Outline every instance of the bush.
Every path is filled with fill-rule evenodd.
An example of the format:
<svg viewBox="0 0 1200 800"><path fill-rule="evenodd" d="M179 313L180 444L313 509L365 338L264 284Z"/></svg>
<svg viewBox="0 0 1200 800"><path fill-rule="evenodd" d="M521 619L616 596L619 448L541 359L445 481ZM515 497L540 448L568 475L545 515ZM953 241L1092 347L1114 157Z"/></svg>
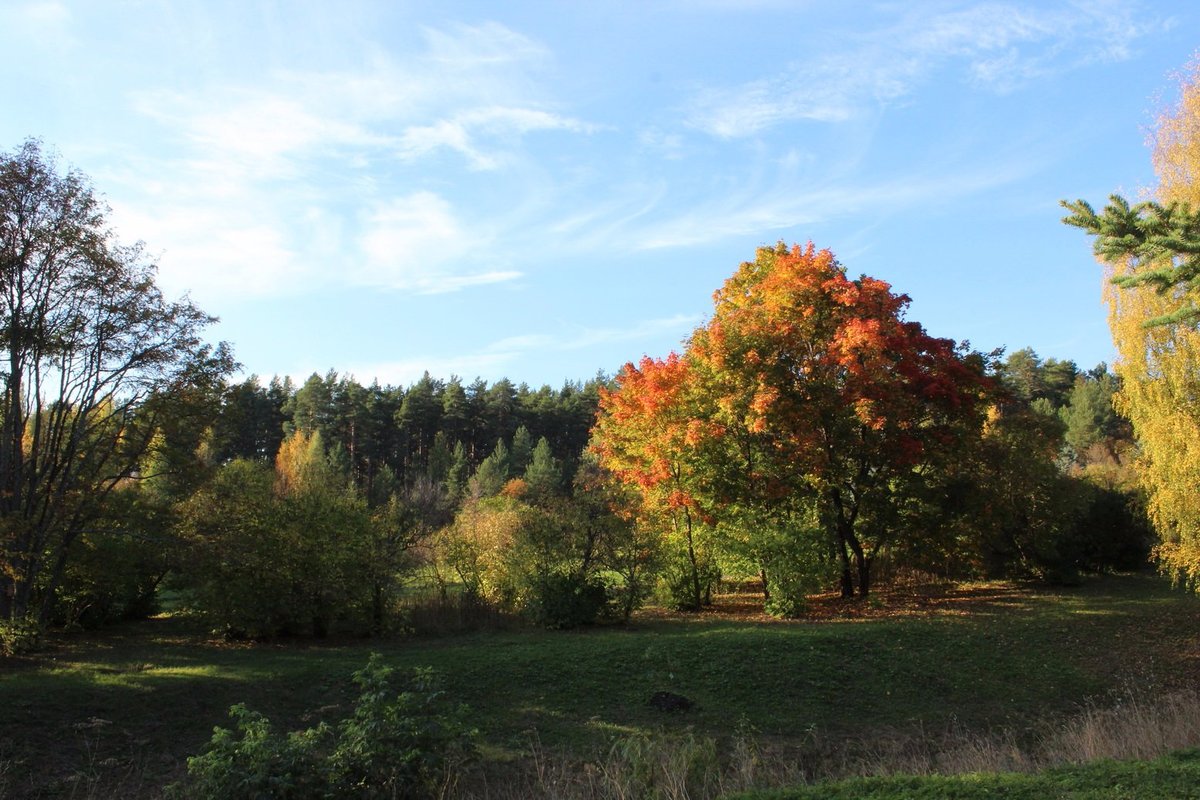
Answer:
<svg viewBox="0 0 1200 800"><path fill-rule="evenodd" d="M31 652L38 648L40 641L40 629L35 621L29 620L20 620L8 621L0 620L0 656L13 656Z"/></svg>
<svg viewBox="0 0 1200 800"><path fill-rule="evenodd" d="M220 468L212 480L181 506L178 530L187 549L179 580L213 628L233 638L268 638L273 636L310 634L319 637L331 632L362 633L373 629L372 582L390 563L377 545L378 530L362 498L333 484L294 482L284 494L279 489L281 472L253 462L236 460Z"/></svg>
<svg viewBox="0 0 1200 800"><path fill-rule="evenodd" d="M327 724L282 736L273 731L270 722L262 715L238 703L229 710L230 717L235 721L236 733L225 728L216 728L207 750L200 755L188 759L188 778L184 783L173 785L167 795L182 798L232 798L315 797L325 795L329 782L321 763L332 731Z"/></svg>
<svg viewBox="0 0 1200 800"><path fill-rule="evenodd" d="M593 624L610 612L613 602L608 586L599 578L560 573L553 573L533 579L531 583L530 613L534 621L549 628L564 629Z"/></svg>
<svg viewBox="0 0 1200 800"><path fill-rule="evenodd" d="M781 527L772 534L766 532L761 536L765 545L759 556L759 563L767 583L768 594L763 609L772 616L782 618L798 618L807 610L807 596L821 591L836 579L836 563L829 557L825 537L819 527L815 524Z"/></svg>
<svg viewBox="0 0 1200 800"><path fill-rule="evenodd" d="M417 670L402 691L392 687L393 669L382 665L380 655L374 653L365 667L353 676L362 693L352 714L335 727L326 723L284 735L275 733L266 717L239 704L229 710L236 724L236 732L217 727L205 753L188 759L188 778L170 788L169 795L176 798L219 799L394 797L425 797L437 795L453 778L472 751L472 734L461 721L465 709L446 709L443 694L435 688L430 670Z"/></svg>
<svg viewBox="0 0 1200 800"><path fill-rule="evenodd" d="M130 534L110 529L101 529L83 533L76 542L51 608L50 624L57 626L93 629L124 619L145 619L158 611L156 593L159 584L167 570L166 544L163 540L137 532Z"/></svg>
<svg viewBox="0 0 1200 800"><path fill-rule="evenodd" d="M701 606L711 603L712 587L719 582L721 575L719 566L711 558L698 558L694 572L691 564L686 557L677 555L669 559L661 573L657 591L659 601L668 608L678 611L699 611ZM699 604L696 595L696 582L699 582Z"/></svg>

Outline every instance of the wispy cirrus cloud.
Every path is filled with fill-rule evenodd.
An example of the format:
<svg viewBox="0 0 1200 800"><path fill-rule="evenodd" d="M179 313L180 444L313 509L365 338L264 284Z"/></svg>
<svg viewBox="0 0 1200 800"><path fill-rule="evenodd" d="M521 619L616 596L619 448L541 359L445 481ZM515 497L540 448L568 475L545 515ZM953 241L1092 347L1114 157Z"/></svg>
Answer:
<svg viewBox="0 0 1200 800"><path fill-rule="evenodd" d="M70 27L72 15L67 5L57 0L33 0L33 2L14 2L0 9L0 22L11 32L25 39L35 42L40 46L56 50L60 50L74 45L77 41Z"/></svg>
<svg viewBox="0 0 1200 800"><path fill-rule="evenodd" d="M360 241L364 258L352 273L352 279L358 284L434 294L511 280L520 276L521 272L482 265L468 255L473 252L487 252L486 235L476 231L469 234L446 201L431 192L419 192L378 205L366 213Z"/></svg>
<svg viewBox="0 0 1200 800"><path fill-rule="evenodd" d="M367 363L351 364L340 373L365 385L375 381L384 386L408 386L420 379L426 371L442 380L452 375L465 376L502 376L515 361L510 354L482 354L444 355L427 354L408 358ZM311 368L297 370L289 375L300 386L312 373L323 374L325 369L315 365Z"/></svg>
<svg viewBox="0 0 1200 800"><path fill-rule="evenodd" d="M787 185L764 189L759 187L694 206L632 234L633 247L644 250L695 246L737 236L767 239L787 229L852 215L872 216L895 208L928 206L953 202L958 198L1018 181L1038 168L1037 161L1026 159L1019 162L1006 160L985 167L966 170L948 169L938 174L899 176L879 181L845 180L799 189Z"/></svg>
<svg viewBox="0 0 1200 800"><path fill-rule="evenodd" d="M487 107L467 111L451 119L443 119L429 125L412 126L406 129L400 137L397 147L400 156L407 159L415 159L444 148L461 153L475 169L484 170L495 169L503 162L503 156L486 150L480 141L524 135L540 131L566 131L578 133L591 132L596 127L578 120L539 110L526 108Z"/></svg>
<svg viewBox="0 0 1200 800"><path fill-rule="evenodd" d="M1150 31L1170 24L1169 20L1143 19L1135 4L1121 0L1094 0L1074 3L1066 8L1001 1L931 13L921 6L904 11L891 23L832 38L840 49L822 52L818 47L774 74L733 86L707 88L692 99L686 120L691 126L723 139L749 136L779 124L793 121L842 122L872 107L902 99L939 70L959 70L971 84L1005 93L1043 75L1068 71L1092 62L1129 59L1136 42ZM886 7L879 8L881 15L892 11Z"/></svg>
<svg viewBox="0 0 1200 800"><path fill-rule="evenodd" d="M462 258L467 243L486 240L493 225L442 189L422 188L422 162L446 150L463 156L468 170L496 169L526 147L523 139L535 133L585 134L595 129L586 122L556 113L539 93L532 74L546 66L549 54L540 44L497 23L421 29L424 50L402 56L371 52L357 70L275 70L266 81L251 85L202 85L186 90L144 90L130 95L134 111L158 123L174 141L171 155L142 160L136 171L178 188L173 194L154 194L149 182L132 185L121 206L138 210L137 229L164 249L164 280L169 286L208 292L234 291L240 296L287 291L275 281L285 264L307 277L306 286L354 285L432 293L457 291L516 278L519 271ZM179 222L198 214L217 237L188 236ZM217 247L239 231L243 247Z"/></svg>
<svg viewBox="0 0 1200 800"><path fill-rule="evenodd" d="M566 351L579 350L603 344L643 340L667 332L685 332L699 323L700 315L677 314L671 317L647 320L622 328L590 328L582 327L553 334L531 334L505 338L489 345L484 352L492 354L516 354L531 351Z"/></svg>

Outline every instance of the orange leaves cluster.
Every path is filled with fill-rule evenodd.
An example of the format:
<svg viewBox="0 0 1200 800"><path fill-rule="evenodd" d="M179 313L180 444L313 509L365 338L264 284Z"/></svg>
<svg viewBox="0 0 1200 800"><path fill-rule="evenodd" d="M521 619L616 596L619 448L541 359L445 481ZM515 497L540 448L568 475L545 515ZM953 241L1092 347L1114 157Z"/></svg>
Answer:
<svg viewBox="0 0 1200 800"><path fill-rule="evenodd" d="M655 495L667 507L684 507L689 502L682 496L683 454L704 435L705 422L687 412L687 394L691 384L686 363L677 353L671 353L666 359L642 358L638 365L627 363L617 375L615 391L601 390L600 413L594 430L592 447L608 470L625 483L638 486L646 496Z"/></svg>
<svg viewBox="0 0 1200 800"><path fill-rule="evenodd" d="M777 496L814 476L826 481L909 468L923 457L930 446L942 446L959 416L974 414L986 386L983 370L968 363L952 341L930 337L919 324L903 319L910 298L893 292L888 282L865 276L851 281L830 250L780 244L759 249L756 260L743 264L715 294L712 320L694 332L684 354L627 364L618 377L616 390L602 395L595 447L605 464L615 475L648 491L660 490L660 502L670 507L719 507L728 492Z"/></svg>

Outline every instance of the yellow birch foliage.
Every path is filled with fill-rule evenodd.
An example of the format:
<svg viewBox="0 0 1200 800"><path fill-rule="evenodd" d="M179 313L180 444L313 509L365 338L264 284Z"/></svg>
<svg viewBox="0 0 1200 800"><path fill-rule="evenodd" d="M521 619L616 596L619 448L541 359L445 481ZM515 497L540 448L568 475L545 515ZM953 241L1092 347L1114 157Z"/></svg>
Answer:
<svg viewBox="0 0 1200 800"><path fill-rule="evenodd" d="M1161 540L1155 553L1162 568L1177 580L1200 589L1200 461L1200 331L1186 324L1145 327L1143 323L1177 309L1180 299L1171 293L1161 294L1149 286L1117 287L1106 281L1105 294L1113 337L1119 355L1114 368L1123 383L1115 401L1118 410L1131 420L1140 446L1138 473L1148 496L1150 516ZM1152 134L1153 162L1160 182L1156 199L1161 202L1180 201L1200 209L1200 62L1194 63L1181 80L1182 96L1177 106L1161 115ZM1135 267L1129 263L1111 266L1108 278L1122 274Z"/></svg>
<svg viewBox="0 0 1200 800"><path fill-rule="evenodd" d="M290 496L308 489L319 488L328 477L326 468L324 447L320 432L307 433L297 429L282 442L276 457L276 491L281 496Z"/></svg>

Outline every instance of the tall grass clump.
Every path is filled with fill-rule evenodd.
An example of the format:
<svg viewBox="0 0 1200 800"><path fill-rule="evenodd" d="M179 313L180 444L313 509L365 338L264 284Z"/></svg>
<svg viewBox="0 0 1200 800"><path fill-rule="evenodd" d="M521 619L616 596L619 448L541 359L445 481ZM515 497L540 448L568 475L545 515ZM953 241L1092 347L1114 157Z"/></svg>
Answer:
<svg viewBox="0 0 1200 800"><path fill-rule="evenodd" d="M851 741L825 736L812 729L801 744L781 745L764 740L745 721L726 739L719 740L689 732L641 732L617 738L608 749L589 761L546 751L535 738L529 757L501 778L481 772L459 787L458 797L515 800L519 798L553 798L557 800L714 800L734 793L808 785L859 777L1032 774L1055 768L1104 760L1145 761L1200 745L1200 692L1188 690L1154 698L1128 691L1111 705L1089 704L1077 717L1038 729L973 732L956 727L940 732L878 732L870 739Z"/></svg>
<svg viewBox="0 0 1200 800"><path fill-rule="evenodd" d="M1179 750L1200 745L1200 692L1194 689L1181 690L1156 698L1141 697L1131 688L1112 705L1091 704L1080 714L1044 739L1038 760L1044 764L1082 763L1101 759L1146 760Z"/></svg>

